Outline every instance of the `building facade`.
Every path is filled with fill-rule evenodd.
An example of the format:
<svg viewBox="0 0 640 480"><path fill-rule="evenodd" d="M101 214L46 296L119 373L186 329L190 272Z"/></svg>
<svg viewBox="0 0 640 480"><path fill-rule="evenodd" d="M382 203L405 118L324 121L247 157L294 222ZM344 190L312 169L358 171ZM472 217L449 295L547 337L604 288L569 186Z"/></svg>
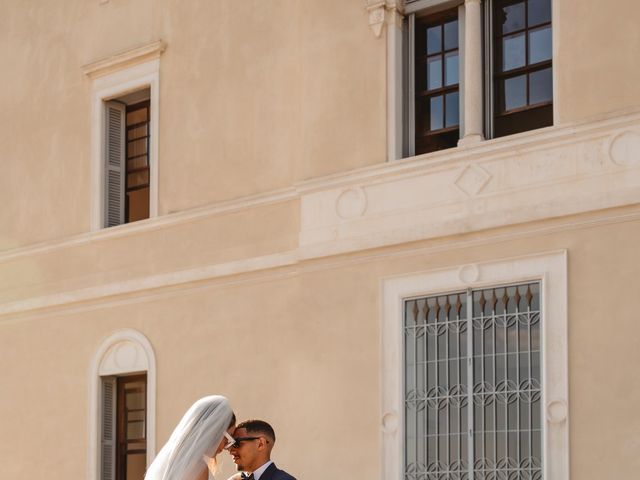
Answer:
<svg viewBox="0 0 640 480"><path fill-rule="evenodd" d="M0 226L0 458L2 478L138 480L189 405L208 393L228 396L239 418L265 418L279 435L273 460L300 479L359 474L380 480L634 478L640 467L640 421L634 407L640 403L640 333L634 306L640 270L640 93L638 2L585 0L70 0L6 2L0 20L0 126ZM223 452L219 479L233 474L232 460Z"/></svg>

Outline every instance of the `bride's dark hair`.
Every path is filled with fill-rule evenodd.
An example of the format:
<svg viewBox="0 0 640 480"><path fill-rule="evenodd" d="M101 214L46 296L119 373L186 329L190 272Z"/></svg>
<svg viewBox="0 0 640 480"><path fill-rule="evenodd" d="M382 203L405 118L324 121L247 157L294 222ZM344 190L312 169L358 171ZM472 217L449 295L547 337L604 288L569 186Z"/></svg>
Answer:
<svg viewBox="0 0 640 480"><path fill-rule="evenodd" d="M235 416L226 398L221 396L209 396L196 401L185 414L150 466L145 476L145 480L190 480L196 477L206 467L203 458L215 454L215 450L220 443L225 431L235 423Z"/></svg>

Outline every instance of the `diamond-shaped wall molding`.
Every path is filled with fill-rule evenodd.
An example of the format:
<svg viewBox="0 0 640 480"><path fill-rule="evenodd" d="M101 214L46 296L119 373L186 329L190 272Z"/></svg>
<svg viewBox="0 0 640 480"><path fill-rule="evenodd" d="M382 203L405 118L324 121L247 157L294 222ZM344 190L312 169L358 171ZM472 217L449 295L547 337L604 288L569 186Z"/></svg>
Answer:
<svg viewBox="0 0 640 480"><path fill-rule="evenodd" d="M493 177L484 169L477 165L467 165L462 170L454 182L454 186L464 194L470 197L478 195L490 180Z"/></svg>

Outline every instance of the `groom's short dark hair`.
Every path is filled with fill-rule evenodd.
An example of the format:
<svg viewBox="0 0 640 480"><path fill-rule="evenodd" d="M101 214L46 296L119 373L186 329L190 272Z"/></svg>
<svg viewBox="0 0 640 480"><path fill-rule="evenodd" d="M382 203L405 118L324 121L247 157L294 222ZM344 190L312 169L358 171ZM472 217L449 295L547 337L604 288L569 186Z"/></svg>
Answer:
<svg viewBox="0 0 640 480"><path fill-rule="evenodd" d="M260 420L253 419L244 421L238 424L236 428L238 429L242 428L246 429L249 434L261 434L268 438L274 444L276 439L275 433L271 425L264 421Z"/></svg>

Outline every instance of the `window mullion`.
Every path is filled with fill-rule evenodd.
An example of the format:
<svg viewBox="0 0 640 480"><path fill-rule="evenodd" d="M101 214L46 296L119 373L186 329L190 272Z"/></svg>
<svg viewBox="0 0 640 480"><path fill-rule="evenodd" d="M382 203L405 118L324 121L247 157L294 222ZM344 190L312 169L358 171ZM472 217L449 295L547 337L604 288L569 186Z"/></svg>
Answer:
<svg viewBox="0 0 640 480"><path fill-rule="evenodd" d="M473 406L473 386L474 382L473 375L473 293L471 289L467 289L466 296L466 300L467 310L466 314L467 318L467 378L467 403L468 407L467 416L467 430L468 440L467 444L468 450L468 480L474 480L474 470L473 472L474 456L473 425L474 425Z"/></svg>

